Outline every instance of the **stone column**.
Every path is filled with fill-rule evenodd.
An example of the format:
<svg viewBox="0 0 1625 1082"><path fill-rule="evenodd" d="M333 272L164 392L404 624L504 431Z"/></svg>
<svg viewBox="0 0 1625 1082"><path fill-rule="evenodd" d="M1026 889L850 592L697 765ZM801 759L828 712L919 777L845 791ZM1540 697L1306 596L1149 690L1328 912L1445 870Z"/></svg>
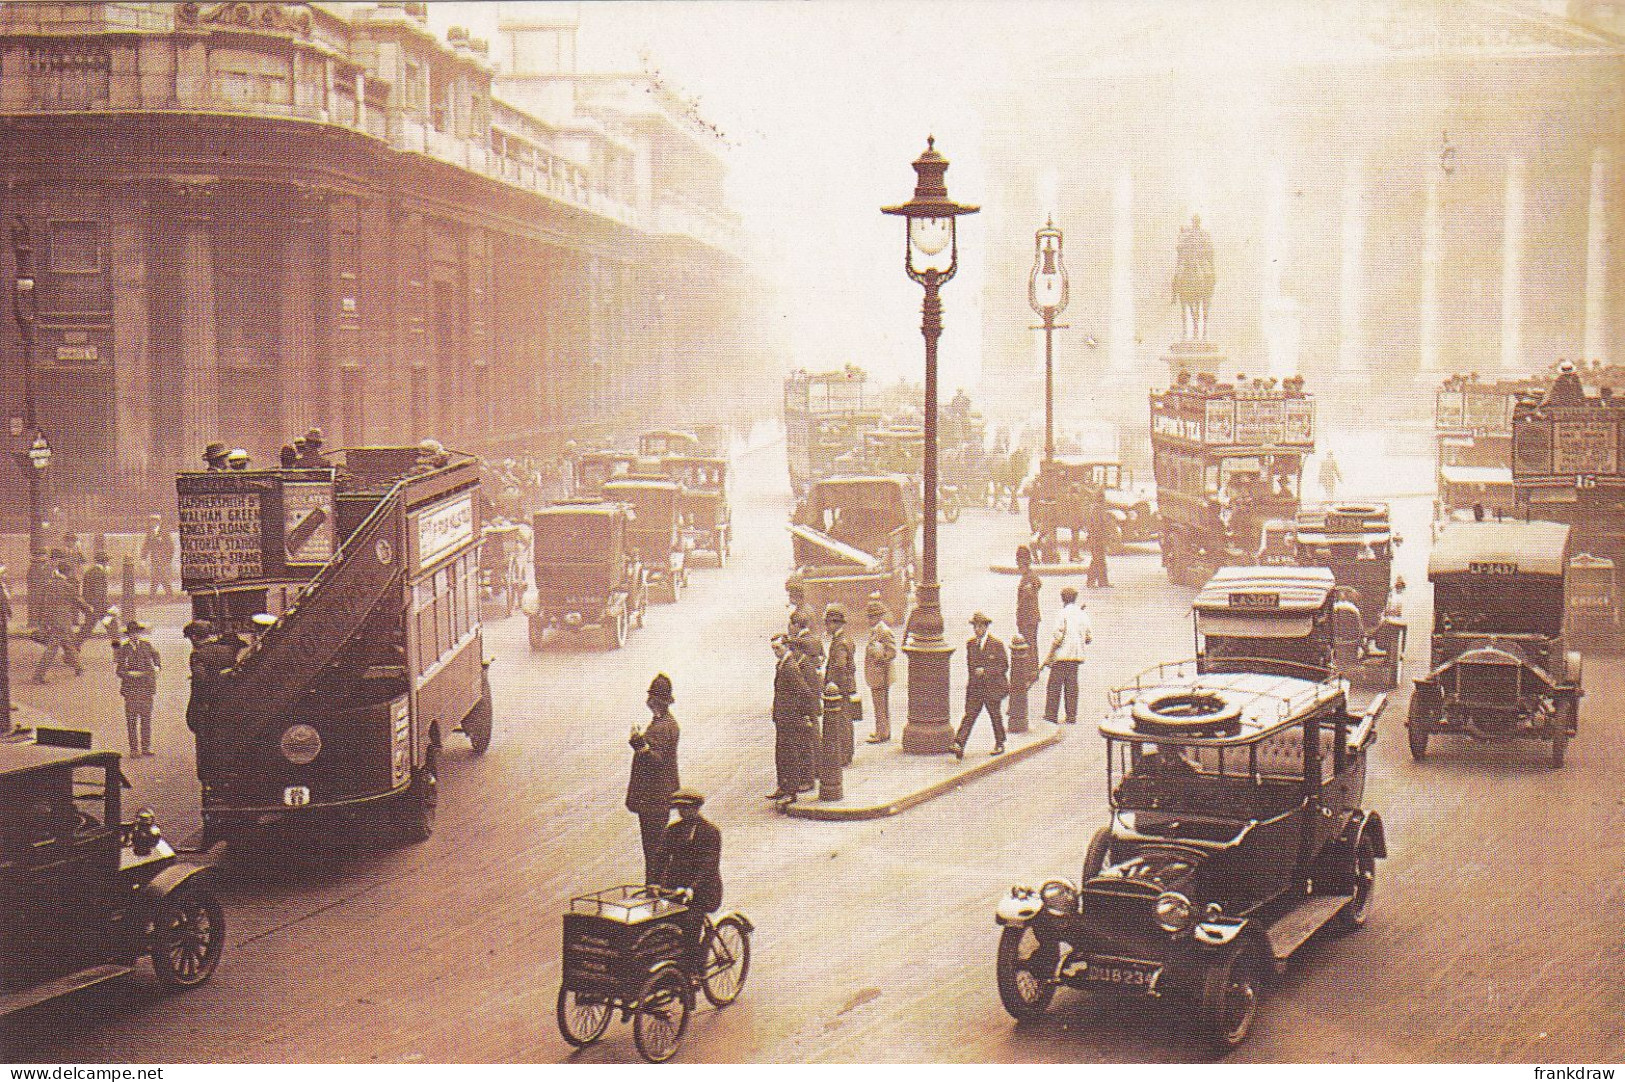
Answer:
<svg viewBox="0 0 1625 1082"><path fill-rule="evenodd" d="M1131 373L1135 366L1135 320L1133 286L1133 175L1131 169L1123 168L1117 175L1114 188L1110 309L1110 366L1113 373L1119 375Z"/></svg>
<svg viewBox="0 0 1625 1082"><path fill-rule="evenodd" d="M152 412L154 408L149 347L149 300L146 241L146 200L140 193L135 193L114 202L110 244L114 343L115 419L114 460L117 473L135 480L144 477L152 466Z"/></svg>
<svg viewBox="0 0 1625 1082"><path fill-rule="evenodd" d="M1426 178L1422 257L1423 275L1419 315L1419 369L1421 373L1435 373L1439 366L1439 350L1438 333L1439 321L1438 276L1441 257L1440 170L1430 156L1423 165Z"/></svg>
<svg viewBox="0 0 1625 1082"><path fill-rule="evenodd" d="M1367 377L1363 352L1362 327L1365 295L1364 252L1366 226L1364 162L1351 163L1346 175L1343 193L1342 252L1340 288L1340 336L1337 368L1339 378L1359 380Z"/></svg>
<svg viewBox="0 0 1625 1082"><path fill-rule="evenodd" d="M199 454L209 442L219 439L219 378L212 235L208 189L188 186L181 195L181 365L182 375L178 458L186 468L197 468Z"/></svg>
<svg viewBox="0 0 1625 1082"><path fill-rule="evenodd" d="M1501 300L1502 304L1501 369L1518 370L1524 368L1521 337L1522 293L1522 265L1524 232L1525 158L1515 157L1507 159L1504 204L1503 253Z"/></svg>
<svg viewBox="0 0 1625 1082"><path fill-rule="evenodd" d="M1605 147L1598 147L1593 150L1590 178L1587 232L1583 356L1588 361L1608 362L1607 301L1609 281L1608 250L1609 242L1607 193L1612 165L1610 150Z"/></svg>
<svg viewBox="0 0 1625 1082"><path fill-rule="evenodd" d="M294 192L290 198L289 215L283 224L280 329L281 344L280 401L279 423L284 444L317 424L317 398L320 392L314 349L316 296L317 292L313 237L317 199L305 192Z"/></svg>

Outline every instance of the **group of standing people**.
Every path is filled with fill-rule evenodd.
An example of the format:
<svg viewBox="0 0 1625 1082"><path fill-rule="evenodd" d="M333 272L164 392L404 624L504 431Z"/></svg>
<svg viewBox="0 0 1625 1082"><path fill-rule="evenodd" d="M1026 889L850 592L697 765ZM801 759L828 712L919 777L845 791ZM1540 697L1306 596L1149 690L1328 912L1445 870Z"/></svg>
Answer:
<svg viewBox="0 0 1625 1082"><path fill-rule="evenodd" d="M802 579L794 575L785 583L790 607L787 631L771 639L776 659L772 712L775 729L775 764L778 787L765 797L770 800L792 800L816 786L819 747L828 742L844 767L854 760L855 723L863 717L862 701L857 684L857 649L847 630L847 612L841 604L830 604L823 613L824 637L814 630L815 615L807 604ZM866 742L877 745L891 740L889 700L893 666L898 650L889 610L878 593L868 599L864 610L870 629L863 653L863 676L869 688L875 725ZM842 709L833 714L825 710L826 695L839 701Z"/></svg>

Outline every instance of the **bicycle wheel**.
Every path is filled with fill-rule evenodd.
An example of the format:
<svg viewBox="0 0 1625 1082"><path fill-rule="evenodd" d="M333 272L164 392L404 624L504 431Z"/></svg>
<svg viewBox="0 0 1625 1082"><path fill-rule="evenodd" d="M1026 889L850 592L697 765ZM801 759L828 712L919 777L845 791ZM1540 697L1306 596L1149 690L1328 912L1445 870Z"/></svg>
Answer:
<svg viewBox="0 0 1625 1082"><path fill-rule="evenodd" d="M666 968L652 975L640 989L633 1024L635 1044L640 1054L649 1062L664 1062L675 1054L684 1036L692 1007L691 994L684 977L674 969Z"/></svg>
<svg viewBox="0 0 1625 1082"><path fill-rule="evenodd" d="M592 1044L603 1036L612 1018L613 1010L605 1000L585 1000L575 992L567 989L561 985L558 996L556 1012L560 1033L568 1043L578 1048Z"/></svg>
<svg viewBox="0 0 1625 1082"><path fill-rule="evenodd" d="M716 924L707 943L705 968L702 989L708 1001L714 1006L720 1008L732 1003L741 992L748 975L751 957L749 935L742 922L736 916L725 917Z"/></svg>

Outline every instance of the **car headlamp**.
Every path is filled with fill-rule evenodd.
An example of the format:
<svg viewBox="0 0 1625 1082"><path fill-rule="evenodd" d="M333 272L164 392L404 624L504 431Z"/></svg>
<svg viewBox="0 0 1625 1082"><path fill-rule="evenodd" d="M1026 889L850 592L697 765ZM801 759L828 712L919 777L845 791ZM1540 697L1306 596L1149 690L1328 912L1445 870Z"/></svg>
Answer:
<svg viewBox="0 0 1625 1082"><path fill-rule="evenodd" d="M1164 931L1174 934L1183 931L1192 924L1194 913L1192 904L1186 896L1177 892L1171 891L1161 894L1155 901L1155 920Z"/></svg>
<svg viewBox="0 0 1625 1082"><path fill-rule="evenodd" d="M313 761L322 750L322 738L316 729L306 723L296 723L285 730L280 739L279 746L281 753L286 760L296 765L304 765Z"/></svg>
<svg viewBox="0 0 1625 1082"><path fill-rule="evenodd" d="M1056 916L1067 916L1075 914L1078 909L1078 891L1074 885L1064 880L1053 880L1045 883L1039 891L1045 909Z"/></svg>

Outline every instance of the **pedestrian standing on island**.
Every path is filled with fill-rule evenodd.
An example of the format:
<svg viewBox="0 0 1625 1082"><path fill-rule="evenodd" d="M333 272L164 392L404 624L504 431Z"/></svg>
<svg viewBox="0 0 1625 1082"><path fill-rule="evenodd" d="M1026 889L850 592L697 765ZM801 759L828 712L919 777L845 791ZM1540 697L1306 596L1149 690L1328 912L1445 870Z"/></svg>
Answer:
<svg viewBox="0 0 1625 1082"><path fill-rule="evenodd" d="M1050 650L1042 667L1050 669L1046 692L1045 721L1055 725L1060 715L1060 707L1064 694L1067 724L1076 724L1079 692L1079 669L1085 657L1085 648L1093 641L1090 621L1078 599L1078 590L1069 586L1061 590L1063 607L1059 615Z"/></svg>
<svg viewBox="0 0 1625 1082"><path fill-rule="evenodd" d="M158 673L161 668L161 658L147 637L148 625L138 620L132 620L124 627L124 637L116 653L116 672L120 682L120 692L124 700L130 756L135 758L152 756L152 716Z"/></svg>
<svg viewBox="0 0 1625 1082"><path fill-rule="evenodd" d="M1031 548L1024 543L1016 549L1016 563L1020 576L1017 589L1015 623L1019 635L1030 645L1036 644L1041 619L1040 596L1042 580L1032 569L1033 560Z"/></svg>
<svg viewBox="0 0 1625 1082"><path fill-rule="evenodd" d="M825 627L829 637L827 658L821 687L833 683L838 690L845 705L844 714L836 731L838 748L843 766L851 766L854 750L853 724L861 715L861 701L856 684L855 648L845 630L846 614L844 607L838 604L830 604L824 613Z"/></svg>
<svg viewBox="0 0 1625 1082"><path fill-rule="evenodd" d="M654 678L648 689L646 702L652 716L648 724L633 726L629 740L634 752L625 807L639 817L646 882L654 882L656 853L671 812L673 795L680 787L677 752L680 733L679 726L669 708L675 701L670 677L662 673Z"/></svg>
<svg viewBox="0 0 1625 1082"><path fill-rule="evenodd" d="M792 635L791 640L806 688L806 696L800 712L805 723L798 727L796 744L792 752L797 793L810 792L816 787L818 755L822 729L821 721L824 654L819 636L810 629L804 629Z"/></svg>
<svg viewBox="0 0 1625 1082"><path fill-rule="evenodd" d="M788 635L773 636L772 645L776 657L772 714L775 731L775 755L776 789L765 797L769 800L792 799L811 784L802 750L809 738L813 693L807 680L800 651Z"/></svg>
<svg viewBox="0 0 1625 1082"><path fill-rule="evenodd" d="M1090 559L1086 582L1089 587L1110 587L1107 563L1109 540L1113 531L1113 523L1102 492L1091 498L1086 514L1087 546Z"/></svg>
<svg viewBox="0 0 1625 1082"><path fill-rule="evenodd" d="M157 596L160 592L167 597L172 594L172 568L174 553L174 543L169 531L165 528L162 514L155 513L150 516L150 525L143 539L140 556L149 565L149 596Z"/></svg>
<svg viewBox="0 0 1625 1082"><path fill-rule="evenodd" d="M1337 490L1343 480L1342 476L1334 455L1328 451L1320 466L1319 473L1319 482L1324 492L1326 501L1330 503L1335 501Z"/></svg>
<svg viewBox="0 0 1625 1082"><path fill-rule="evenodd" d="M1000 704L1009 691L1008 677L1009 659L1004 643L989 633L991 619L983 613L978 611L970 619L974 634L967 642L967 665L969 678L966 691L965 712L952 747L955 757L962 760L965 747L981 713L985 709L991 721L995 743L991 754L998 755L1005 751L1005 732Z"/></svg>
<svg viewBox="0 0 1625 1082"><path fill-rule="evenodd" d="M790 636L795 637L797 617L801 619L801 626L809 630L813 628L816 621L815 611L806 603L804 581L799 571L792 573L787 579L785 585L789 611L788 628Z"/></svg>
<svg viewBox="0 0 1625 1082"><path fill-rule="evenodd" d="M889 700L893 664L898 652L895 634L889 624L891 615L878 592L867 600L866 615L870 624L870 635L866 646L864 667L865 681L869 687L874 716L873 733L866 739L869 744L882 744L890 741Z"/></svg>

